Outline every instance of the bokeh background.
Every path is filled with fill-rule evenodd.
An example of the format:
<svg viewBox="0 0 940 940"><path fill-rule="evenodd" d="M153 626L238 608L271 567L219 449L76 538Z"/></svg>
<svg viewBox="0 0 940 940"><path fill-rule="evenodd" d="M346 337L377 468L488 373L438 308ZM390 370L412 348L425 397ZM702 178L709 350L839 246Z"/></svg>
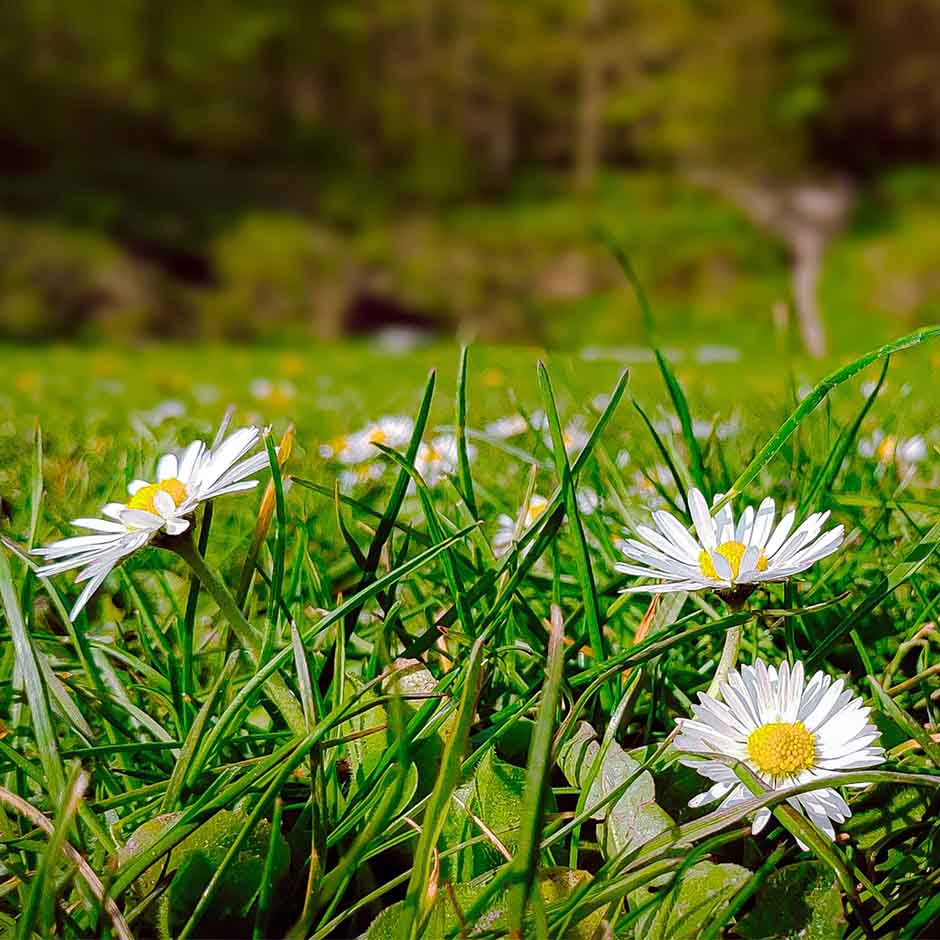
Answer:
<svg viewBox="0 0 940 940"><path fill-rule="evenodd" d="M568 348L623 346L643 341L639 312L597 231L606 230L626 248L652 297L665 341L764 349L771 335L814 356L871 344L940 317L940 3L935 0L406 0L201 0L19 0L0 5L0 339L31 342L157 340L285 343L363 335L396 346L457 334L467 338Z"/></svg>

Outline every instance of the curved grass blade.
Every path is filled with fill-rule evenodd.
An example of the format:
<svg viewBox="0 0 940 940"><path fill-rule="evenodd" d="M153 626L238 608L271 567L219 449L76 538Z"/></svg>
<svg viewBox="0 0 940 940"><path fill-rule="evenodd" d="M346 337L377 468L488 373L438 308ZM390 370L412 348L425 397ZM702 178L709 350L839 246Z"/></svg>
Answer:
<svg viewBox="0 0 940 940"><path fill-rule="evenodd" d="M763 468L779 451L804 420L828 395L831 391L874 363L884 358L932 339L940 338L940 326L927 326L870 352L828 375L805 397L774 435L750 462L719 501L711 509L712 515L744 491L747 485L754 480Z"/></svg>
<svg viewBox="0 0 940 940"><path fill-rule="evenodd" d="M919 542L908 551L902 561L890 570L887 575L882 575L860 603L825 637L816 645L806 658L807 668L821 660L842 636L854 628L858 622L873 610L887 597L921 568L940 546L940 523L936 523Z"/></svg>
<svg viewBox="0 0 940 940"><path fill-rule="evenodd" d="M890 363L890 356L886 356L879 377L851 426L843 432L830 452L825 463L801 501L801 509L815 505L820 494L829 491L839 472L857 436L862 423L869 412L883 386Z"/></svg>

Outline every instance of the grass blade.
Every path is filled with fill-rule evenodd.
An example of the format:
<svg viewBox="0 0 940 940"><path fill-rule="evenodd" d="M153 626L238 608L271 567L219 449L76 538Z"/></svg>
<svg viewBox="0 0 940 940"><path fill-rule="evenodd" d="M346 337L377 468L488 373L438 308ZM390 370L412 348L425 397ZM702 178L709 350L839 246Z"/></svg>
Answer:
<svg viewBox="0 0 940 940"><path fill-rule="evenodd" d="M514 936L522 937L526 910L535 879L538 863L539 845L551 769L553 765L551 753L557 706L560 698L564 659L564 626L560 609L554 606L552 611L545 682L542 687L541 701L532 734L527 764L523 803L516 854L509 866L511 879L508 914L510 929Z"/></svg>
<svg viewBox="0 0 940 940"><path fill-rule="evenodd" d="M405 900L406 910L402 926L405 934L410 940L416 940L420 935L436 898L436 885L433 891L430 876L431 861L450 811L452 795L459 782L463 757L475 712L482 663L483 639L479 638L474 643L468 658L456 724L448 740L441 758L441 769L424 814L420 838L414 852L414 862Z"/></svg>
<svg viewBox="0 0 940 940"><path fill-rule="evenodd" d="M0 595L7 623L12 635L15 661L22 676L39 758L44 771L46 787L52 801L59 801L65 782L65 777L49 707L47 692L24 619L18 602L8 559L5 551L0 550Z"/></svg>
<svg viewBox="0 0 940 940"><path fill-rule="evenodd" d="M940 337L940 326L928 326L915 331L899 339L873 350L827 376L806 396L768 442L749 463L722 498L711 509L713 515L723 506L742 493L749 483L753 481L764 467L780 450L806 417L828 396L831 391L877 361L901 351Z"/></svg>

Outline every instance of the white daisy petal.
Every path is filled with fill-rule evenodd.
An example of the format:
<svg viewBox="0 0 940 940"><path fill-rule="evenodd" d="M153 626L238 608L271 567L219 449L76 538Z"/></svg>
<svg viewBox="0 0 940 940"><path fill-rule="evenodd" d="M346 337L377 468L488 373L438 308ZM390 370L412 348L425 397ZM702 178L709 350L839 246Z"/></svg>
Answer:
<svg viewBox="0 0 940 940"><path fill-rule="evenodd" d="M773 498L767 497L760 504L755 515L747 544L755 546L759 549L764 548L772 530L775 513L775 504Z"/></svg>
<svg viewBox="0 0 940 940"><path fill-rule="evenodd" d="M684 556L696 564L702 548L692 537L681 523L673 516L661 509L653 513L654 521L664 536L681 551Z"/></svg>
<svg viewBox="0 0 940 940"><path fill-rule="evenodd" d="M715 548L717 544L715 522L710 513L703 494L697 488L691 488L688 494L688 507L700 542L704 548L709 550Z"/></svg>
<svg viewBox="0 0 940 940"><path fill-rule="evenodd" d="M159 483L170 479L175 479L178 477L179 463L176 455L171 453L161 457L157 464L157 479Z"/></svg>
<svg viewBox="0 0 940 940"><path fill-rule="evenodd" d="M714 524L716 532L717 543L720 544L734 540L735 529L732 506L730 502L724 505L714 516ZM713 500L713 505L718 503L723 497L724 493L716 493Z"/></svg>
<svg viewBox="0 0 940 940"><path fill-rule="evenodd" d="M735 529L733 537L735 541L745 545L750 545L750 537L754 519L754 508L751 506L747 506L742 513ZM755 555L760 553L756 549Z"/></svg>
<svg viewBox="0 0 940 940"><path fill-rule="evenodd" d="M784 542L788 535L795 519L795 510L790 510L783 517L774 530L764 547L764 554L768 559L772 558L780 547Z"/></svg>

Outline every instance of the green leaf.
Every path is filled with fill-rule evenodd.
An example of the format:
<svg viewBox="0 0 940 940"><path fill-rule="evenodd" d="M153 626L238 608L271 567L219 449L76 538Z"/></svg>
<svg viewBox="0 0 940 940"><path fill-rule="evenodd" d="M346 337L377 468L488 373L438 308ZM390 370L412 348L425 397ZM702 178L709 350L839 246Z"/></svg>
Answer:
<svg viewBox="0 0 940 940"><path fill-rule="evenodd" d="M441 848L457 845L481 834L480 826L471 816L482 822L512 855L516 848L525 777L525 770L498 759L491 748L473 769L469 778L456 789L443 835ZM496 867L506 859L491 840L487 839L467 847L455 855L441 860L441 878L458 882L469 881Z"/></svg>
<svg viewBox="0 0 940 940"><path fill-rule="evenodd" d="M491 876L485 876L470 882L458 882L439 892L424 931L425 940L437 940L447 935L449 931L461 931L460 936L468 935L462 929L466 926L473 926L472 936L485 930L499 932L502 936L507 926L506 911L507 891L500 891L492 898L486 911L471 923L465 920L465 913L481 895L492 880ZM539 895L545 906L563 901L574 889L591 880L590 874L584 871L561 868L548 868L539 872L537 882ZM363 940L401 940L405 927L405 902L399 902L387 908L374 919ZM561 940L593 940L602 921L604 911L596 911L583 918L564 933Z"/></svg>
<svg viewBox="0 0 940 940"><path fill-rule="evenodd" d="M737 933L745 940L840 940L844 935L847 923L843 910L838 883L833 872L821 862L808 861L785 866L772 873L755 897L752 911L736 925Z"/></svg>
<svg viewBox="0 0 940 940"><path fill-rule="evenodd" d="M672 896L666 898L652 910L638 919L635 926L635 937L645 940L694 940L718 908L728 902L750 878L752 873L747 869L735 864L718 864L702 861L687 870L676 886L667 889ZM630 907L635 908L649 899L649 889L640 888L630 896Z"/></svg>
<svg viewBox="0 0 940 940"><path fill-rule="evenodd" d="M655 801L655 790L652 775L647 771L640 771L641 766L613 741L609 745L599 770L594 774L585 808L596 805L632 777L636 778L615 801L598 812L595 817L602 823L599 829L599 840L606 857L611 858L626 847L637 848L673 825L673 820ZM593 766L601 748L593 728L582 721L572 736L564 745L559 754L558 763L572 786L582 787L591 779Z"/></svg>
<svg viewBox="0 0 940 940"><path fill-rule="evenodd" d="M470 729L473 723L482 667L483 637L474 643L468 658L457 722L442 754L439 776L425 811L420 839L415 850L415 859L406 899L405 935L413 939L418 937L434 903L436 887L432 890L430 873L431 859L447 820L453 792L459 781L460 771Z"/></svg>
<svg viewBox="0 0 940 940"><path fill-rule="evenodd" d="M142 897L150 893L162 876L172 875L170 885L160 904L159 921L165 935L175 936L186 922L218 865L248 817L244 810L221 810L171 851L168 860L160 859L140 875L135 884L136 893ZM262 819L241 846L236 862L227 869L201 924L201 929L211 933L213 926L244 915L253 905L265 866L272 837L270 821ZM158 840L184 814L167 813L156 816L139 827L118 852L118 863L123 865ZM286 874L289 860L287 844L281 835L274 839L278 856L271 868L271 876L276 883Z"/></svg>
<svg viewBox="0 0 940 940"><path fill-rule="evenodd" d="M842 830L853 836L859 848L866 851L905 831L922 820L936 798L936 794L928 788L890 784L870 791L863 796L861 802L853 805L853 814L842 826Z"/></svg>

